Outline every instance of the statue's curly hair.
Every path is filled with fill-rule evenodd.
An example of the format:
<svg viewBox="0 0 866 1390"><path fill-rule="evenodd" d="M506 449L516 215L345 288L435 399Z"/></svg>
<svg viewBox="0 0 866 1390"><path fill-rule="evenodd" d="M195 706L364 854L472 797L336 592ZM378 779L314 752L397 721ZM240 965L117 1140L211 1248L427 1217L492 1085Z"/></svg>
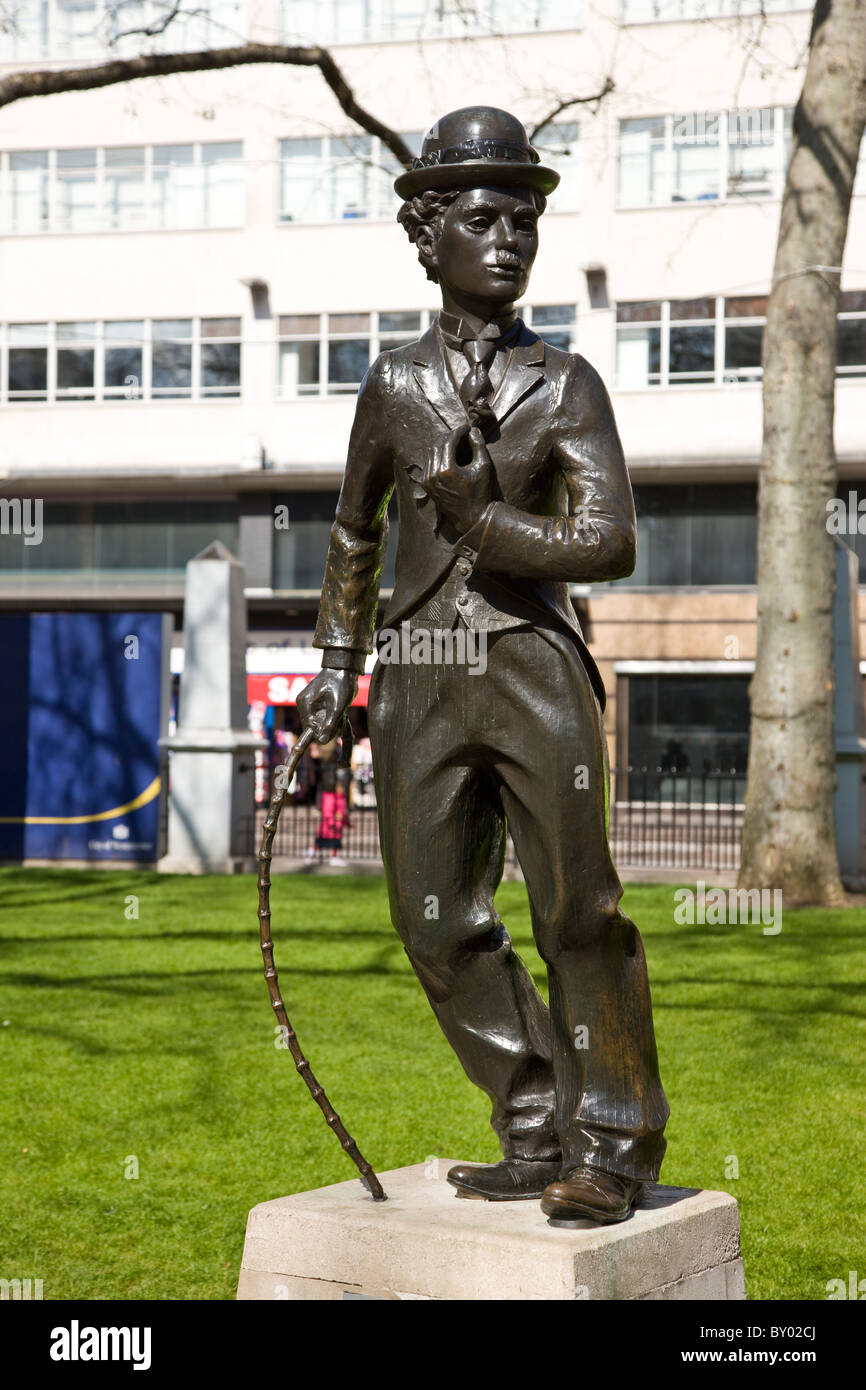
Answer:
<svg viewBox="0 0 866 1390"><path fill-rule="evenodd" d="M422 227L431 226L437 230L447 209L465 189L460 187L444 190L429 189L402 203L396 215L396 220L404 229L410 241L414 244ZM535 208L541 215L546 210L547 198L537 190L532 190L532 197ZM436 271L425 265L420 252L418 260L424 267L428 279L436 283L440 282Z"/></svg>

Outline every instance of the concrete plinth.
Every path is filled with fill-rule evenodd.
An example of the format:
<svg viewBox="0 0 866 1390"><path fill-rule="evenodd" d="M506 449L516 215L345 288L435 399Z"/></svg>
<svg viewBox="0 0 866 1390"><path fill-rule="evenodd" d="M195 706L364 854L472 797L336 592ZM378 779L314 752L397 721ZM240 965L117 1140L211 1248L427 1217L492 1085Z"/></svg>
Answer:
<svg viewBox="0 0 866 1390"><path fill-rule="evenodd" d="M604 1227L586 1220L567 1226L551 1226L537 1201L491 1202L459 1199L444 1177L455 1161L438 1159L380 1174L389 1201L375 1203L357 1179L259 1204L249 1214L237 1296L239 1300L327 1300L355 1298L426 1300L743 1300L745 1295L737 1202L727 1193L655 1185L647 1188L643 1202L627 1222Z"/></svg>

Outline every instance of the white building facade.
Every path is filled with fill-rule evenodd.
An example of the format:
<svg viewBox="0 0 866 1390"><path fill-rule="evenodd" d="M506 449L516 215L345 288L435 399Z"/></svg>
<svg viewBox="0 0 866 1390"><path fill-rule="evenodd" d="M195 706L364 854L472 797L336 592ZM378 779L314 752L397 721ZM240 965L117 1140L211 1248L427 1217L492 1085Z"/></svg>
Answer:
<svg viewBox="0 0 866 1390"><path fill-rule="evenodd" d="M0 110L0 492L44 502L42 543L0 535L0 601L5 609L125 606L181 611L184 562L217 537L246 563L251 641L273 652L255 663L283 676L306 671L324 560L359 379L379 351L420 335L438 303L395 219L394 156L345 117L317 69L258 63L19 101ZM276 42L328 44L361 104L416 146L433 118L459 106L486 102L513 110L530 129L546 122L534 141L563 176L541 225L541 246L523 316L545 339L586 355L609 385L636 493L640 525L638 567L631 581L581 592L593 647L611 695L606 717L615 765L655 765L661 757L745 772L748 676L755 655L755 485L761 438L760 351L794 106L803 80L811 11L777 0L604 0L595 7L559 0L210 0L159 31L171 6L160 0L11 0L0 10L0 76L32 68L86 66L112 55ZM846 489L866 480L866 162L861 158L850 221L839 329L837 448Z"/></svg>

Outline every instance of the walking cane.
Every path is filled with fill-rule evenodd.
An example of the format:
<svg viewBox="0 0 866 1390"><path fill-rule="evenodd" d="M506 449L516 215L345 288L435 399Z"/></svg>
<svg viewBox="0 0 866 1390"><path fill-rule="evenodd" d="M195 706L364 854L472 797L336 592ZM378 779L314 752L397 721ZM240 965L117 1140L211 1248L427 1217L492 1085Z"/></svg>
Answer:
<svg viewBox="0 0 866 1390"><path fill-rule="evenodd" d="M259 919L260 941L266 981L273 1010L280 1026L283 1038L308 1089L346 1153L359 1170L361 1182L376 1201L386 1200L387 1196L372 1166L367 1162L330 1103L324 1089L318 1082L291 1026L280 992L277 971L274 962L269 899L272 847L280 813L286 798L288 788L303 755L314 740L314 728L308 727L303 730L286 762L277 769L268 814L264 824L258 860ZM340 763L345 766L350 755L352 737L350 727L346 719L342 736Z"/></svg>

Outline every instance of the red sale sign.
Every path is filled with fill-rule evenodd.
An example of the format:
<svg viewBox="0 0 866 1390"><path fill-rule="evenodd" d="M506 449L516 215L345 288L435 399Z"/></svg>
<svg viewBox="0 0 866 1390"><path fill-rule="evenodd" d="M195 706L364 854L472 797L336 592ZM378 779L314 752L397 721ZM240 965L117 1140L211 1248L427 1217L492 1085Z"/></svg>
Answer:
<svg viewBox="0 0 866 1390"><path fill-rule="evenodd" d="M298 693L314 678L315 673L293 674L247 675L247 698L249 704L259 701L267 705L296 705ZM364 675L359 677L357 694L353 704L363 706L367 706L370 676Z"/></svg>

